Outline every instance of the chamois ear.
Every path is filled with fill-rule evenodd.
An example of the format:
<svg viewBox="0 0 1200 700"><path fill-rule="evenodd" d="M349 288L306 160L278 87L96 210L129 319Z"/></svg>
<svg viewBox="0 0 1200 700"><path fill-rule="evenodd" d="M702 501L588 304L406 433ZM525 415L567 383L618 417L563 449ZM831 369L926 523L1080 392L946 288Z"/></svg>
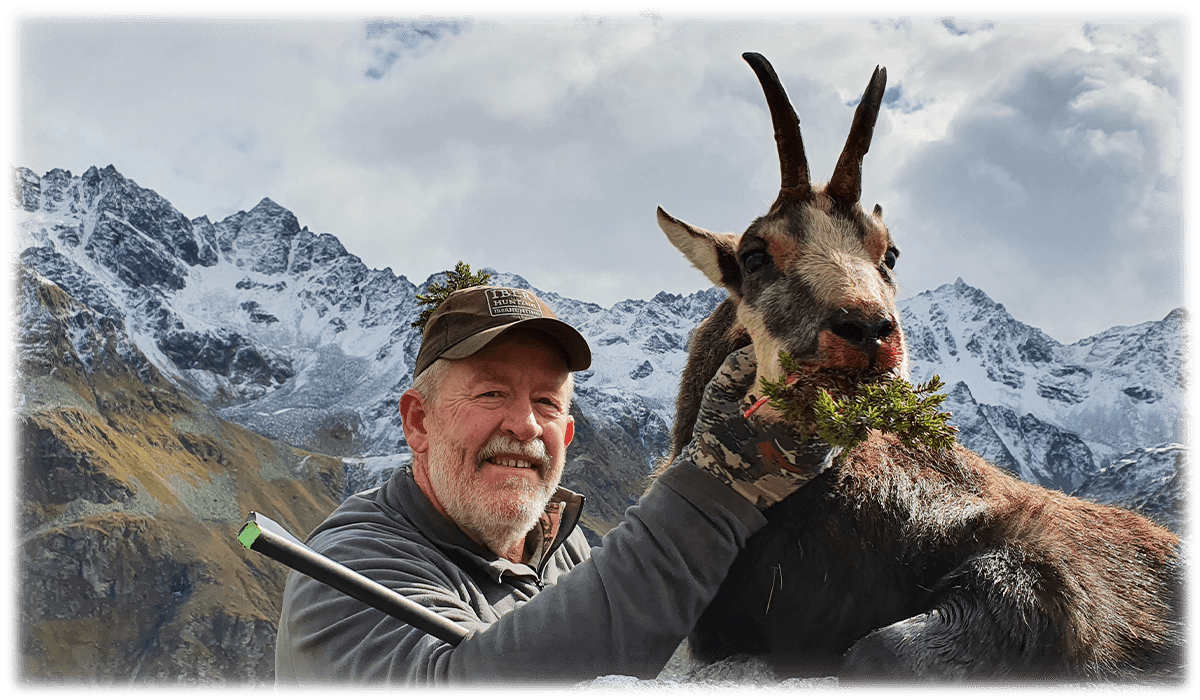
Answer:
<svg viewBox="0 0 1200 700"><path fill-rule="evenodd" d="M713 284L724 287L734 294L739 294L742 278L736 257L737 246L740 239L740 234L726 234L710 232L674 218L659 207L657 211L658 224L670 241L695 267L704 273Z"/></svg>

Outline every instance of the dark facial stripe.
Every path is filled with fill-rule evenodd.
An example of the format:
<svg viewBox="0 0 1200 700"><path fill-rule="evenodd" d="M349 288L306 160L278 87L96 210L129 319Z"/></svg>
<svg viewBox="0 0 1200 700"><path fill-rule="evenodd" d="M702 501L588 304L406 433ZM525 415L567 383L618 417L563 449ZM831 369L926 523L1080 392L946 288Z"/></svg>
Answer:
<svg viewBox="0 0 1200 700"><path fill-rule="evenodd" d="M830 310L817 302L812 288L803 280L796 276L785 276L777 272L769 288L757 290L755 301L752 305L759 313L766 331L779 342L781 348L791 353L794 358L801 359L813 357L817 351L817 337L825 322Z"/></svg>

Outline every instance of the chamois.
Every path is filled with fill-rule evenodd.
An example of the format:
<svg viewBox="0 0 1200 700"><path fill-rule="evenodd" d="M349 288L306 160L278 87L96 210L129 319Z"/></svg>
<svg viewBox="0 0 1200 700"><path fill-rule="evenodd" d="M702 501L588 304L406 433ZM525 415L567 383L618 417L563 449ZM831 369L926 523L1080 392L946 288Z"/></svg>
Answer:
<svg viewBox="0 0 1200 700"><path fill-rule="evenodd" d="M1020 481L960 445L943 450L906 447L897 437L872 431L869 437L796 493L765 512L770 523L750 541L689 638L693 655L708 662L739 653L762 657L786 675L837 675L845 679L946 680L1178 679L1182 672L1182 574L1177 536L1137 514L1085 501ZM728 289L728 298L694 331L679 391L671 461L689 441L703 389L728 353L753 342L760 377L779 378L781 350L814 371L848 369L907 376L907 355L896 302L894 268L898 252L877 204L869 215L860 205L862 159L868 150L886 85L886 70L877 67L855 112L847 142L827 185L811 185L797 117L773 68L762 55L743 54L762 84L773 122L781 171L781 189L771 208L739 235L710 233L658 211L658 223L673 244L714 283Z"/></svg>

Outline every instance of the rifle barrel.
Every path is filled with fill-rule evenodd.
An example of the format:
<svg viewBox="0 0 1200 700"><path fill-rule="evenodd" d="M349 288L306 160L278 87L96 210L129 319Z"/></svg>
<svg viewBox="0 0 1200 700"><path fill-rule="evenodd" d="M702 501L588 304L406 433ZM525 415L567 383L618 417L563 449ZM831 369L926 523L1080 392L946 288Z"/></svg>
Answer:
<svg viewBox="0 0 1200 700"><path fill-rule="evenodd" d="M293 569L452 645L457 645L470 632L466 628L433 612L375 581L317 552L303 543L279 524L259 513L251 511L237 538L246 548L264 555Z"/></svg>

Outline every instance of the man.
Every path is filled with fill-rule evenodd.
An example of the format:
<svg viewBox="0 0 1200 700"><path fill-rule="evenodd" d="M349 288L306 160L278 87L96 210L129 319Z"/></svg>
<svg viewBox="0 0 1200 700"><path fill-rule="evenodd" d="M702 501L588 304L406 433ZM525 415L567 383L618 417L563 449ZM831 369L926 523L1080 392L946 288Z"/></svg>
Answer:
<svg viewBox="0 0 1200 700"><path fill-rule="evenodd" d="M652 677L660 671L713 596L743 543L766 522L760 511L789 494L820 472L832 456L827 446L800 442L787 425L742 415L754 382L753 354L745 351L732 355L707 390L692 444L593 551L577 526L584 498L558 486L575 426L569 412L573 383L570 373L590 367L591 355L585 339L527 290L475 286L451 294L427 321L411 387L399 403L405 435L413 454L411 468L397 471L385 486L350 497L308 538L311 546L472 631L454 647L295 572L286 585L276 653L278 682L332 679L411 683L579 680L614 674Z"/></svg>

